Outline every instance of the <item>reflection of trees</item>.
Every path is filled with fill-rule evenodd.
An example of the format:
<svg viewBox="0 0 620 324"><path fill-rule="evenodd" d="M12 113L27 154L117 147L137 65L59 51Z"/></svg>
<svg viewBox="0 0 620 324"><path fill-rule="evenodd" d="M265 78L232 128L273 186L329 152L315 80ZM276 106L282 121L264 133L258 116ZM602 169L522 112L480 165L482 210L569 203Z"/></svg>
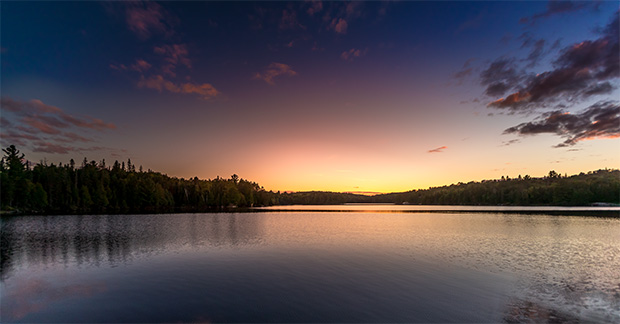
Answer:
<svg viewBox="0 0 620 324"><path fill-rule="evenodd" d="M102 263L114 264L125 262L135 257L187 247L212 246L232 246L260 243L262 229L259 214L235 214L223 213L219 214L138 215L101 215L79 216L29 217L18 217L2 219L0 272L3 280L10 275L10 271L15 267L41 264L46 265L75 262L79 265L86 264L98 265Z"/></svg>

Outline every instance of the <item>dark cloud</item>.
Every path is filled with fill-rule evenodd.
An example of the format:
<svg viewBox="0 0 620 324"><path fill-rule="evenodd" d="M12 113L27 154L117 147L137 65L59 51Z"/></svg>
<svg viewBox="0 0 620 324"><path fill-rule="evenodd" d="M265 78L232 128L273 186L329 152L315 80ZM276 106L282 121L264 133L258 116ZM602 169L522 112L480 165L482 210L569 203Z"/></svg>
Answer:
<svg viewBox="0 0 620 324"><path fill-rule="evenodd" d="M585 95L589 96L603 94L607 94L613 91L614 87L608 82L602 82L604 83L599 83L591 86L586 89L584 93Z"/></svg>
<svg viewBox="0 0 620 324"><path fill-rule="evenodd" d="M55 154L67 154L72 152L83 153L97 151L107 151L111 156L116 157L120 157L122 153L126 153L127 151L123 149L117 149L108 147L98 146L84 147L80 147L63 144L59 144L47 141L38 140L34 143L32 151L37 152Z"/></svg>
<svg viewBox="0 0 620 324"><path fill-rule="evenodd" d="M555 111L542 114L538 119L531 122L523 123L505 130L504 134L532 135L546 133L555 134L567 139L555 147L562 147L571 146L581 141L596 138L615 138L620 137L620 103L613 101L599 102L576 114L562 111Z"/></svg>
<svg viewBox="0 0 620 324"><path fill-rule="evenodd" d="M427 151L429 153L439 153L443 152L443 150L447 149L447 146L443 146Z"/></svg>
<svg viewBox="0 0 620 324"><path fill-rule="evenodd" d="M560 53L558 58L554 61L552 70L522 79L523 84L510 83L520 80L516 78L510 79L512 70L506 66L506 60L499 60L491 64L491 66L481 74L481 83L488 86L485 93L490 96L499 96L502 90L513 88L517 91L504 98L491 102L488 106L493 108L508 109L515 111L547 106L545 104L564 102L575 103L595 95L608 94L614 89L610 81L616 79L620 76L620 58L618 29L620 28L617 13L613 20L604 31L600 38L586 41L566 47ZM492 84L490 80L495 81L500 80Z"/></svg>
<svg viewBox="0 0 620 324"><path fill-rule="evenodd" d="M542 57L544 53L546 42L544 39L539 39L532 42L531 46L531 50L527 57L523 60L529 63L525 66L528 68L531 68L537 65L539 61Z"/></svg>
<svg viewBox="0 0 620 324"><path fill-rule="evenodd" d="M521 75L513 59L501 58L492 62L487 69L481 72L480 77L480 83L486 87L485 94L489 96L499 96L514 88L521 80Z"/></svg>
<svg viewBox="0 0 620 324"><path fill-rule="evenodd" d="M54 154L67 154L70 152L76 151L75 147L68 146L46 142L37 142L33 148L33 152L38 152Z"/></svg>
<svg viewBox="0 0 620 324"><path fill-rule="evenodd" d="M521 142L520 141L520 139L513 139L511 140L502 142L502 146L507 146Z"/></svg>
<svg viewBox="0 0 620 324"><path fill-rule="evenodd" d="M543 18L547 18L555 15L568 13L586 9L597 9L600 5L601 1L579 1L557 0L548 1L546 10L544 12L536 14L530 17L524 17L519 20L520 23L534 23L538 20Z"/></svg>

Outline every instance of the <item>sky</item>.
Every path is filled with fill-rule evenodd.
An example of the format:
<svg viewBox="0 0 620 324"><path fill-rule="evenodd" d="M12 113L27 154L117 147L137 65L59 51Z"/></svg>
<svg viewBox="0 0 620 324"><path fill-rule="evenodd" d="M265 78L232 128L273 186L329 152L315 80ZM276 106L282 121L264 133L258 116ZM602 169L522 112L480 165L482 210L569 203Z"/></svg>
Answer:
<svg viewBox="0 0 620 324"><path fill-rule="evenodd" d="M542 176L553 170L566 175L620 166L620 90L618 2L614 1L449 2L443 1L363 2L352 1L240 2L1 2L1 76L0 145L15 145L34 163L66 163L70 160L126 161L176 177L208 179L236 174L273 191L301 191L316 190L369 193L394 192L519 175Z"/></svg>

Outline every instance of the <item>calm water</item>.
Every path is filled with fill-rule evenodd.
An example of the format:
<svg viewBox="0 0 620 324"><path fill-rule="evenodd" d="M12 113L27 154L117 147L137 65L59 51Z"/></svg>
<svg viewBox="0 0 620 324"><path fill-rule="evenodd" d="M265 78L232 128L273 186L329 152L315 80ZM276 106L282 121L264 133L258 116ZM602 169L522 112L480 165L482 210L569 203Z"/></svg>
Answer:
<svg viewBox="0 0 620 324"><path fill-rule="evenodd" d="M450 212L405 212L384 206L365 207L353 210L332 206L322 211L265 211L248 213L26 217L1 218L1 322L408 322L620 322L620 218L610 218L470 211Z"/></svg>

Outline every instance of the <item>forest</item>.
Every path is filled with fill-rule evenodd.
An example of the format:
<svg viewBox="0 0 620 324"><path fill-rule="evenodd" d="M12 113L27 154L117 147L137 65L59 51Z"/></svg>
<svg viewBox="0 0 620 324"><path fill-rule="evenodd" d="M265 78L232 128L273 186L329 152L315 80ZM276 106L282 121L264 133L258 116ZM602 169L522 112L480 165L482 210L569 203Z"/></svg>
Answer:
<svg viewBox="0 0 620 324"><path fill-rule="evenodd" d="M542 178L534 178L529 175L476 182L462 183L413 191L368 196L350 193L323 192L319 191L286 193L267 191L257 183L240 178L235 174L227 179L219 177L207 180L178 178L150 170L144 171L141 165L137 170L130 159L125 162L115 161L110 167L104 160L97 162L84 159L78 166L72 158L67 164L40 162L32 167L15 145L3 149L4 155L0 161L0 179L1 209L6 212L51 214L68 213L142 213L195 212L236 208L293 204L310 205L356 203L380 203L442 205L541 205L578 206L597 204L620 204L620 170L600 170L568 176L552 171Z"/></svg>
<svg viewBox="0 0 620 324"><path fill-rule="evenodd" d="M5 154L0 164L1 194L2 209L38 213L134 213L157 212L191 212L230 207L243 207L272 205L277 203L277 194L266 191L256 183L232 175L229 179L217 178L212 180L182 179L149 170L145 171L131 163L130 158L127 163L115 161L110 167L103 161L99 162L83 160L78 167L72 158L68 164L39 163L30 168L24 157L14 145L2 150Z"/></svg>

